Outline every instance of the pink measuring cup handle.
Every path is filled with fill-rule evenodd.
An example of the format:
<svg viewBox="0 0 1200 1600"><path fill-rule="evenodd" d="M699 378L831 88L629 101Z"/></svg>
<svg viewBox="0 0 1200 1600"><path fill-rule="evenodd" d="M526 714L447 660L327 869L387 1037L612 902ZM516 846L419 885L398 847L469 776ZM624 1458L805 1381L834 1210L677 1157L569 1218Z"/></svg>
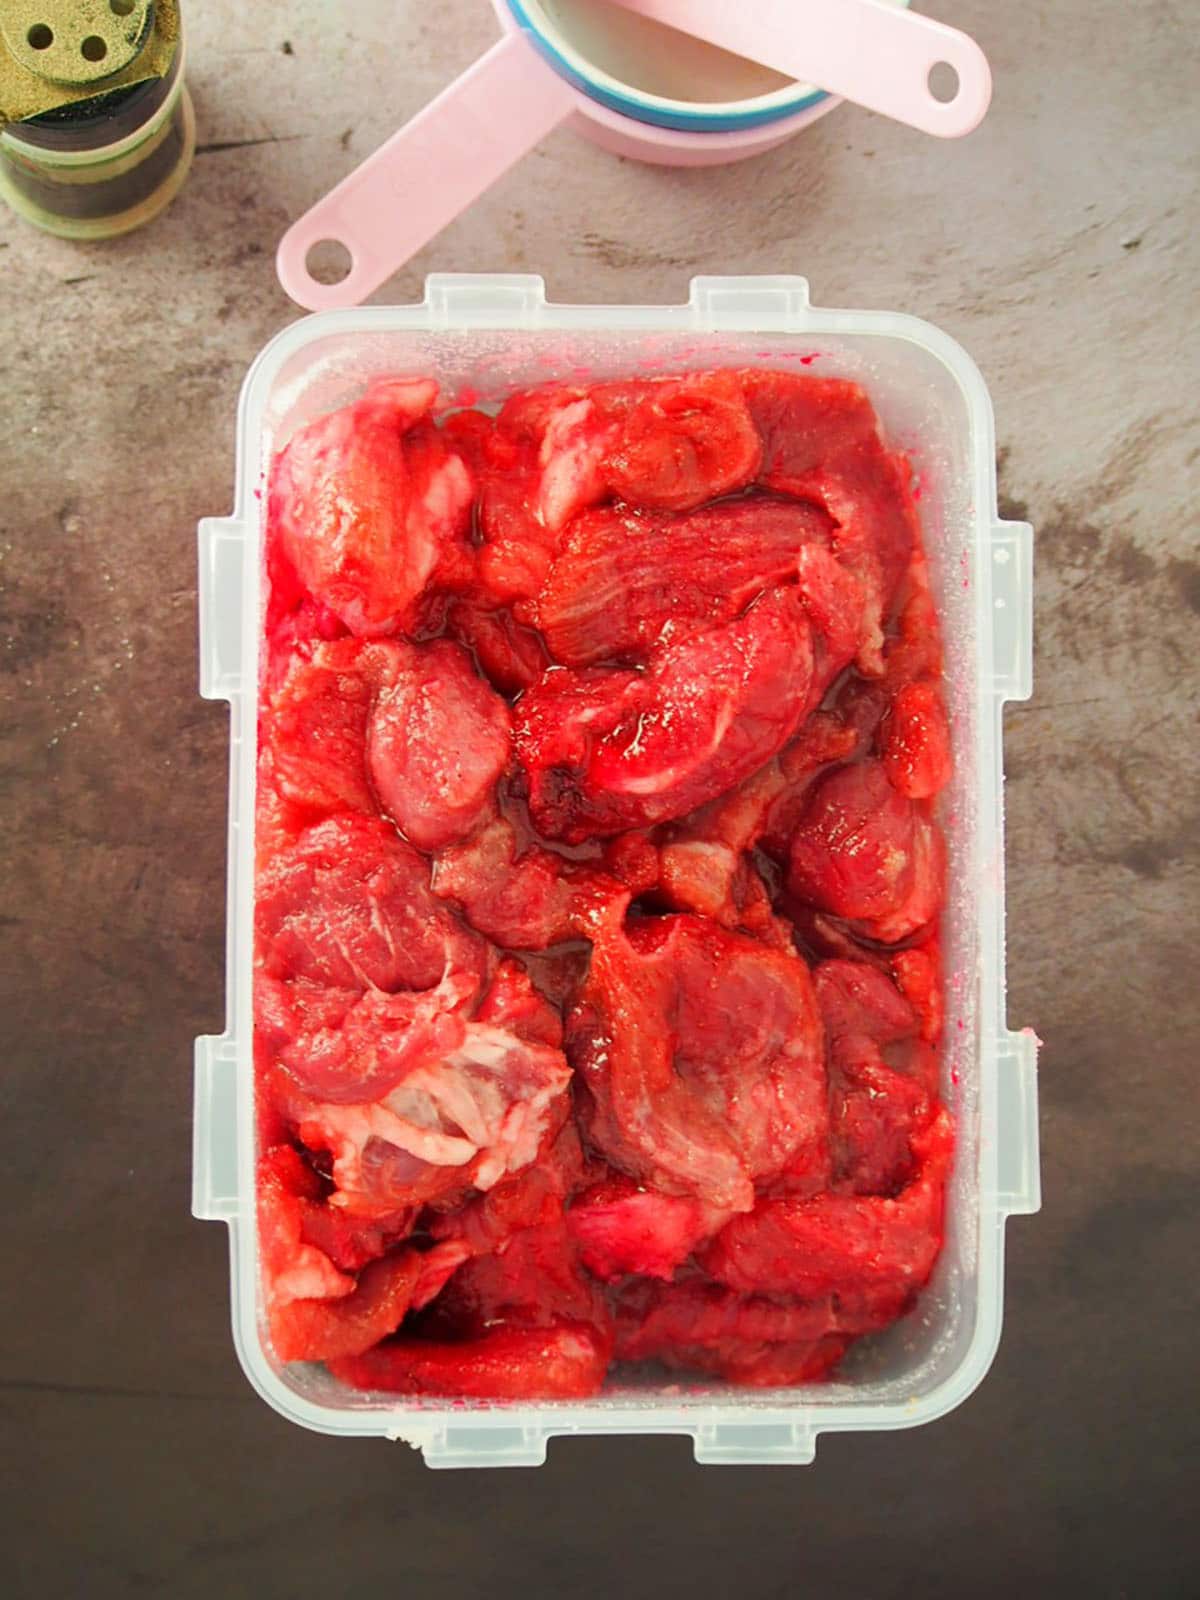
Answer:
<svg viewBox="0 0 1200 1600"><path fill-rule="evenodd" d="M879 0L700 0L614 0L627 9L669 25L926 132L943 137L957 137L972 131L984 117L991 99L991 72L985 55L976 42L960 30ZM948 63L958 75L958 89L952 100L938 101L929 88L929 71L939 63Z"/></svg>
<svg viewBox="0 0 1200 1600"><path fill-rule="evenodd" d="M279 281L292 299L311 311L360 303L567 116L575 107L572 88L545 65L522 32L502 39L289 228L279 243L276 262ZM352 263L348 275L336 284L321 284L308 272L307 255L314 244L335 240L348 250Z"/></svg>

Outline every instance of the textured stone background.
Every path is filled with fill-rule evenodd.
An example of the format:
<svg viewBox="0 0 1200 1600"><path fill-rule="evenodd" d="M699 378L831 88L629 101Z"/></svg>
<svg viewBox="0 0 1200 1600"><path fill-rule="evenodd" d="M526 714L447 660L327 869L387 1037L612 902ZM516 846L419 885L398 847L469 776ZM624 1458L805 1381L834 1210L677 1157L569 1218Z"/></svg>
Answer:
<svg viewBox="0 0 1200 1600"><path fill-rule="evenodd" d="M946 327L979 360L996 400L1004 511L1037 525L1037 693L1008 717L1010 1019L1041 1033L1045 1212L1010 1229L1007 1328L992 1376L960 1412L916 1434L825 1439L810 1471L697 1469L682 1440L562 1441L541 1472L433 1475L404 1449L306 1436L267 1411L238 1372L228 1334L225 1234L189 1221L190 1039L223 1021L225 713L196 699L194 525L231 503L234 396L251 355L294 312L273 279L272 250L286 223L471 59L495 32L487 0L288 0L268 7L195 0L187 7L201 144L187 189L148 231L98 248L58 243L0 215L0 611L5 1059L0 1414L5 1418L3 1592L13 1596L376 1595L384 1585L421 1597L578 1593L763 1597L1040 1594L1073 1579L1096 1595L1182 1595L1200 1592L1200 1539L1184 1471L1196 1458L1197 842L1197 165L1195 7L1182 0L1062 0L1040 5L945 0L940 13L974 31L991 56L998 86L987 124L965 143L943 145L846 107L754 165L687 174L618 162L565 133L550 140L407 268L386 298L413 299L428 269L536 269L559 299L677 301L693 271L804 271L819 303L911 309Z"/></svg>

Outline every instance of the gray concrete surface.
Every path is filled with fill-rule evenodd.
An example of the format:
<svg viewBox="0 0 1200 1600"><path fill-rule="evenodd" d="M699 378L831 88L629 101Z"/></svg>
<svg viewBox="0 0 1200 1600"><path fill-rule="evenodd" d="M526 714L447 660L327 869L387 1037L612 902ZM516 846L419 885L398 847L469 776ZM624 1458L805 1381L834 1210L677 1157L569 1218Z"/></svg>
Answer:
<svg viewBox="0 0 1200 1600"><path fill-rule="evenodd" d="M1041 1033L1045 1212L1010 1229L1007 1329L993 1374L963 1410L916 1435L825 1439L810 1471L699 1470L682 1440L561 1442L540 1473L433 1475L403 1449L304 1436L270 1413L243 1382L228 1338L225 1236L189 1220L190 1038L222 1020L225 714L196 698L194 522L230 505L235 392L251 355L294 312L273 280L272 251L283 226L494 37L487 0L290 0L269 6L186 4L201 143L190 182L172 210L145 232L103 247L61 244L0 215L0 632L5 1026L0 1351L5 1523L0 1585L8 1596L376 1595L580 1594L924 1597L1086 1591L1096 1595L1181 1596L1200 1592L1200 1536L1185 1473L1196 1457L1197 947L1197 156L1195 6L1170 0L1065 0L1035 5L946 0L939 12L977 34L996 69L995 104L976 136L945 146L846 107L753 166L687 174L622 163L565 134L552 138L398 276L386 298L414 298L428 269L538 270L556 298L676 300L694 271L804 271L819 302L913 310L944 326L976 356L996 399L1004 509L1038 526L1036 698L1008 716L1010 1018Z"/></svg>

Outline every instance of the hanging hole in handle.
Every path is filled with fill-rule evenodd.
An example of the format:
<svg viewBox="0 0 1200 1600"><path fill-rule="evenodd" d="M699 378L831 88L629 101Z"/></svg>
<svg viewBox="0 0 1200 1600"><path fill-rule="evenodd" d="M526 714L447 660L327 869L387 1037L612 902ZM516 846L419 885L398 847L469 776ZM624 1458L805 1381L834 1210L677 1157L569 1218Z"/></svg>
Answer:
<svg viewBox="0 0 1200 1600"><path fill-rule="evenodd" d="M342 283L350 275L354 264L352 254L342 242L331 239L322 239L310 246L305 257L305 269L312 280L327 287Z"/></svg>
<svg viewBox="0 0 1200 1600"><path fill-rule="evenodd" d="M931 96L941 104L950 104L957 98L960 87L960 80L957 71L949 62L940 61L933 64L928 73L927 82Z"/></svg>

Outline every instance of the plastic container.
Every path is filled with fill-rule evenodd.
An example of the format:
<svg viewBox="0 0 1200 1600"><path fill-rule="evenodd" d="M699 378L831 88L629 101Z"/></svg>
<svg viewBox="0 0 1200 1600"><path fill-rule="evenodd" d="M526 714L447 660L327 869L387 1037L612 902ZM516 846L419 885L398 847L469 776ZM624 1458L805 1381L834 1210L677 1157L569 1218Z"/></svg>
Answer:
<svg viewBox="0 0 1200 1600"><path fill-rule="evenodd" d="M701 1463L786 1463L811 1461L819 1432L907 1427L936 1418L966 1399L990 1367L1002 1324L1004 1220L1040 1206L1035 1056L1033 1034L1008 1032L1005 1013L1001 718L1004 701L1029 696L1031 668L1031 529L997 519L992 408L980 374L962 349L933 326L903 314L812 309L800 277L698 278L686 306L551 306L537 277L430 277L422 305L327 312L299 321L273 339L250 369L239 404L236 512L200 524L201 693L231 704L226 1032L196 1041L194 1212L230 1225L233 1338L250 1383L286 1418L321 1432L403 1438L437 1466L537 1464L554 1434L688 1433ZM262 1339L255 1220L251 1032L253 835L263 473L273 451L312 417L349 401L378 373L434 374L449 398L469 387L486 403L538 381L730 365L790 367L798 363L817 373L852 377L867 386L890 440L909 451L919 473L926 542L943 621L956 770L942 807L952 863L945 927L947 1018L942 1091L958 1122L958 1154L948 1198L948 1240L932 1281L912 1316L853 1350L838 1381L796 1389L751 1392L708 1383L618 1385L592 1401L535 1404L373 1399L341 1388L321 1367L277 1368Z"/></svg>

